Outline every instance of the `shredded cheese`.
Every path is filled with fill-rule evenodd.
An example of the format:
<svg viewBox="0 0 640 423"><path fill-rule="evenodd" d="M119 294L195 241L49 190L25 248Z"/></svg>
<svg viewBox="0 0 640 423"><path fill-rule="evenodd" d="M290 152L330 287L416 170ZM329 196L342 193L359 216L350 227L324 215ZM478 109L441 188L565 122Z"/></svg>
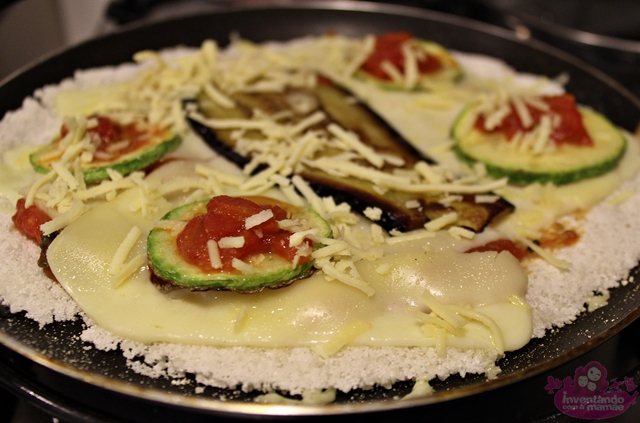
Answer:
<svg viewBox="0 0 640 423"><path fill-rule="evenodd" d="M245 229L250 229L263 223L274 217L272 209L267 209L260 212L245 219Z"/></svg>
<svg viewBox="0 0 640 423"><path fill-rule="evenodd" d="M217 244L219 248L225 248L223 249L232 248L241 248L245 245L245 240L244 236L235 236L231 237L224 237L219 240Z"/></svg>
<svg viewBox="0 0 640 423"><path fill-rule="evenodd" d="M376 207L366 207L363 213L367 218L373 221L379 221L382 215L382 211L380 208Z"/></svg>
<svg viewBox="0 0 640 423"><path fill-rule="evenodd" d="M428 338L434 339L435 343L435 348L438 355L441 358L446 356L447 348L447 331L441 327L433 324L425 323L421 328L422 333Z"/></svg>
<svg viewBox="0 0 640 423"><path fill-rule="evenodd" d="M73 203L71 208L64 213L41 225L40 228L44 235L48 235L58 230L62 229L75 220L87 211L88 207L84 205L81 201L77 201Z"/></svg>
<svg viewBox="0 0 640 423"><path fill-rule="evenodd" d="M218 105L224 108L231 108L235 107L235 102L231 98L227 96L218 89L211 83L208 83L203 85L203 90L206 95Z"/></svg>
<svg viewBox="0 0 640 423"><path fill-rule="evenodd" d="M383 71L390 77L392 82L399 84L403 84L404 78L402 74L397 67L387 60L383 60L380 66Z"/></svg>
<svg viewBox="0 0 640 423"><path fill-rule="evenodd" d="M533 124L533 119L525 103L521 98L517 96L513 96L512 100L514 108L523 127L526 129L530 128Z"/></svg>
<svg viewBox="0 0 640 423"><path fill-rule="evenodd" d="M419 161L414 165L414 169L430 184L440 184L444 181L443 177L439 173L435 171L434 167L423 161Z"/></svg>
<svg viewBox="0 0 640 423"><path fill-rule="evenodd" d="M139 254L130 261L121 267L121 269L111 278L111 283L114 288L118 288L120 286L145 264L147 259L145 254Z"/></svg>
<svg viewBox="0 0 640 423"><path fill-rule="evenodd" d="M475 203L490 203L488 204L494 203L500 199L500 197L496 195L476 195L474 198Z"/></svg>
<svg viewBox="0 0 640 423"><path fill-rule="evenodd" d="M523 237L519 237L519 241L526 245L529 248L550 264L560 269L568 269L571 267L571 263L557 258L552 254L533 242Z"/></svg>
<svg viewBox="0 0 640 423"><path fill-rule="evenodd" d="M183 231L187 223L182 221L160 220L154 226L154 228L165 230L169 231L172 236L176 236Z"/></svg>
<svg viewBox="0 0 640 423"><path fill-rule="evenodd" d="M453 211L442 215L439 217L424 224L425 229L429 231L434 232L438 231L449 225L453 224L458 220L458 216L457 212Z"/></svg>
<svg viewBox="0 0 640 423"><path fill-rule="evenodd" d="M418 62L412 43L409 41L402 43L401 49L404 59L404 69L405 73L404 78L404 88L410 90L416 87L419 77Z"/></svg>
<svg viewBox="0 0 640 423"><path fill-rule="evenodd" d="M364 293L369 297L373 296L375 292L373 288L360 278L357 278L343 272L336 268L335 264L331 263L325 263L321 268L322 271L332 278L347 285L351 286L362 291Z"/></svg>
<svg viewBox="0 0 640 423"><path fill-rule="evenodd" d="M429 314L418 312L417 314L419 319L423 321L425 325L436 326L454 335L460 334L460 327L455 327L450 323L443 319L433 312Z"/></svg>
<svg viewBox="0 0 640 423"><path fill-rule="evenodd" d="M446 305L441 302L426 289L420 298L427 306L434 313L445 321L454 328L459 328L467 324L467 320L457 314L453 307L450 305Z"/></svg>
<svg viewBox="0 0 640 423"><path fill-rule="evenodd" d="M29 208L33 204L36 194L40 188L44 186L48 183L54 180L58 175L54 172L50 172L43 176L36 181L30 188L25 198L25 208Z"/></svg>
<svg viewBox="0 0 640 423"><path fill-rule="evenodd" d="M74 190L78 187L77 181L71 172L60 162L54 162L50 164L53 170L53 171L57 173L58 177L62 180L68 185L69 189Z"/></svg>
<svg viewBox="0 0 640 423"><path fill-rule="evenodd" d="M321 199L312 189L304 179L298 175L294 175L291 180L293 184L312 207L321 217L326 218L327 212Z"/></svg>
<svg viewBox="0 0 640 423"><path fill-rule="evenodd" d="M454 192L462 194L472 194L490 192L503 187L507 185L508 179L504 178L482 184L474 185L466 185L453 183L433 184L413 184L399 183L390 178L385 178L384 180L380 180L379 183L391 188L410 193L420 193L439 192L441 193Z"/></svg>
<svg viewBox="0 0 640 423"><path fill-rule="evenodd" d="M220 255L218 243L215 240L211 239L207 241L207 248L209 259L211 266L215 269L219 269L223 266Z"/></svg>
<svg viewBox="0 0 640 423"><path fill-rule="evenodd" d="M450 309L459 315L469 319L472 319L480 322L488 328L491 332L494 345L499 354L504 354L504 342L502 333L494 320L487 315L471 309L456 305L449 305Z"/></svg>
<svg viewBox="0 0 640 423"><path fill-rule="evenodd" d="M327 358L336 354L341 349L362 334L371 329L372 325L368 322L360 320L347 324L335 332L334 334L328 342L314 345L310 348L324 358Z"/></svg>
<svg viewBox="0 0 640 423"><path fill-rule="evenodd" d="M375 47L375 36L371 35L367 35L364 39L361 44L361 48L356 52L350 62L345 65L345 69L344 73L346 76L350 76L354 74L362 65L373 51Z"/></svg>
<svg viewBox="0 0 640 423"><path fill-rule="evenodd" d="M426 230L415 230L410 232L404 233L400 233L392 232L391 234L392 236L385 239L385 243L392 245L404 243L418 240L423 239L435 238L437 236L434 232Z"/></svg>
<svg viewBox="0 0 640 423"><path fill-rule="evenodd" d="M232 263L232 267L239 271L243 274L247 275L251 275L256 273L256 270L252 265L241 260L236 258L233 258Z"/></svg>
<svg viewBox="0 0 640 423"><path fill-rule="evenodd" d="M292 247L298 246L302 244L305 238L309 237L318 233L318 228L312 228L310 229L296 232L291 235L289 239L289 246Z"/></svg>
<svg viewBox="0 0 640 423"><path fill-rule="evenodd" d="M351 255L351 252L349 246L345 241L339 241L323 247L316 250L312 253L312 257L316 259L318 258L331 257L337 255Z"/></svg>
<svg viewBox="0 0 640 423"><path fill-rule="evenodd" d="M119 272L123 266L124 262L139 239L142 234L142 230L137 226L133 226L125 237L113 256L108 270L110 274L115 274Z"/></svg>
<svg viewBox="0 0 640 423"><path fill-rule="evenodd" d="M333 135L360 154L370 163L377 168L381 168L384 163L384 158L377 154L373 149L362 142L355 133L347 131L335 123L332 123L327 126L327 130Z"/></svg>
<svg viewBox="0 0 640 423"><path fill-rule="evenodd" d="M448 232L450 236L456 240L465 239L473 239L475 236L475 232L465 228L457 226L452 226L454 227L449 228Z"/></svg>
<svg viewBox="0 0 640 423"><path fill-rule="evenodd" d="M405 202L405 207L409 209L415 209L420 208L421 204L418 200L409 200Z"/></svg>

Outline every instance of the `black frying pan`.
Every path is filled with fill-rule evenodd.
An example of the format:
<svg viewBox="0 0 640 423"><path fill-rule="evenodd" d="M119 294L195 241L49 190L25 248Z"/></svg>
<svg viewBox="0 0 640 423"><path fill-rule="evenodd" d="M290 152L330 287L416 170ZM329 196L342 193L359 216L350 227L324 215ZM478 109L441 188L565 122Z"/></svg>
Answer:
<svg viewBox="0 0 640 423"><path fill-rule="evenodd" d="M443 382L434 382L435 395L401 402L394 398L409 392L411 383L398 383L390 390L376 389L340 395L335 403L324 407L268 406L252 403L251 394L208 388L201 394L195 394L192 386L174 386L167 380L146 378L130 371L120 353L89 349L77 338L83 327L80 321L51 324L42 329L21 314L10 314L5 310L0 316L0 341L6 348L0 350L12 360L30 359L45 375L45 385L34 386L25 381L26 376L10 366L0 365L0 380L4 386L17 386L22 393L40 398L44 389L53 398L72 398L69 409L88 409L88 421L102 421L95 411L111 416L126 416L136 421L167 421L189 417L198 420L207 416L256 418L370 413L417 412L426 419L431 410L446 410L446 402L483 394L549 371L591 349L613 336L640 316L640 285L632 283L613 291L608 306L578 317L574 323L532 342L517 352L508 354L498 363L502 370L498 378L489 381L483 376L452 377ZM520 71L555 76L565 72L571 76L567 89L576 95L579 102L590 106L611 118L614 123L633 132L640 119L640 102L618 84L592 68L564 53L533 41L520 41L508 31L464 19L418 9L361 2L317 2L281 4L227 7L213 13L139 26L97 39L57 53L11 77L0 86L0 116L20 106L23 99L39 87L71 76L74 70L126 62L138 51L180 45L197 46L206 38L217 39L223 46L233 31L252 41L285 40L296 37L334 32L352 36L395 30L406 30L419 37L436 41L451 49L485 54L501 58ZM109 408L115 403L128 404L129 409ZM53 400L45 397L44 404L50 404ZM639 280L638 271L631 273Z"/></svg>

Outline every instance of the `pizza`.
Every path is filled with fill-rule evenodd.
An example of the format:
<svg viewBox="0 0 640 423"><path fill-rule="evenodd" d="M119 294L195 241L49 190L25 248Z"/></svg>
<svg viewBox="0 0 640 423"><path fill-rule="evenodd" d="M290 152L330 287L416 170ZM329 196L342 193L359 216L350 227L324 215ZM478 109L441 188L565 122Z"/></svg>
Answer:
<svg viewBox="0 0 640 423"><path fill-rule="evenodd" d="M606 305L608 290L625 281L640 255L632 240L639 229L631 211L637 204L638 143L634 135L614 126L609 119L575 100L559 80L517 72L499 60L450 50L402 31L359 38L330 35L261 45L237 38L225 50L209 39L198 48L139 52L133 65L80 71L68 81L41 89L0 122L0 141L3 149L0 188L5 204L1 299L14 312L22 311L42 325L81 316L87 324L82 339L100 349L122 351L132 369L150 377L172 377L180 383L189 373L199 385L263 392L262 401L278 401L275 390L320 403L331 402L337 392L414 380L417 393L428 394L430 379L469 373L500 374L495 361L549 330L570 323L579 313ZM625 227L625 235L611 229Z"/></svg>

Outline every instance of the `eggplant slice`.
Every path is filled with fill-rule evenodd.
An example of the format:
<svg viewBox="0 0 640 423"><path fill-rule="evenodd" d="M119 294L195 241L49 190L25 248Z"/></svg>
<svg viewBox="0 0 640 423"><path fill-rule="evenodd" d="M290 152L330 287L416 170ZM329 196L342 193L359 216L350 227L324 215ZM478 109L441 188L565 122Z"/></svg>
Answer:
<svg viewBox="0 0 640 423"><path fill-rule="evenodd" d="M406 140L393 128L370 108L356 99L352 93L321 77L319 83L313 88L289 88L283 92L235 93L230 95L236 106L232 108L222 107L203 97L196 101L198 112L210 119L250 119L256 110L272 115L288 111L293 115L308 114L315 111L322 111L327 117L317 125L312 129L324 129L331 123L336 123L346 130L355 133L364 144L372 148L376 153L393 155L402 159L405 163L399 167L385 163L380 170L391 173L394 169L411 169L419 161L435 164L434 160L424 155ZM438 202L444 196L439 193L409 193L393 190L381 194L376 191L372 182L352 177L337 176L316 168L306 167L298 174L306 180L319 196L332 196L337 202L347 202L354 211L361 213L368 207L378 208L383 211L380 220L376 222L386 230L408 231L422 228L425 223L451 211L458 212L458 220L455 224L480 233L491 221L500 215L513 211L514 206L502 198L492 203L475 203L475 195L460 195L461 200L445 205ZM251 158L238 153L235 147L236 142L232 135L233 129L212 129L196 120L188 118L190 126L203 140L217 152L241 168L250 162ZM408 201L420 203L419 207L406 207ZM263 168L257 167L254 174ZM323 150L322 155L331 153Z"/></svg>

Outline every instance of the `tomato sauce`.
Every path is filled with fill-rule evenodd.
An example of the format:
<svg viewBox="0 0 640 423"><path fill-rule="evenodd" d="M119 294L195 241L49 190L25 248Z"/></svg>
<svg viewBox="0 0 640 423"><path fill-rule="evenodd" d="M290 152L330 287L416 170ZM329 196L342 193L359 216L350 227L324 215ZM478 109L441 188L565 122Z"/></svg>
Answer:
<svg viewBox="0 0 640 423"><path fill-rule="evenodd" d="M390 81L391 77L382 69L382 63L386 61L390 63L403 74L405 70L404 61L404 55L402 51L402 45L413 38L410 33L404 32L390 32L377 37L376 38L374 50L368 57L361 67L361 69L378 79L385 81ZM436 72L444 67L438 58L422 50L422 54L418 57L417 63L420 74L427 74ZM419 45L416 44L413 48L420 49Z"/></svg>
<svg viewBox="0 0 640 423"><path fill-rule="evenodd" d="M556 223L549 228L545 230L540 238L539 243L542 248L549 249L553 249L567 247L575 244L580 239L580 235L575 231L571 229L565 229L563 225Z"/></svg>
<svg viewBox="0 0 640 423"><path fill-rule="evenodd" d="M36 206L35 205L25 208L26 201L23 198L18 200L16 213L12 217L13 223L18 230L29 238L40 244L42 239L42 233L40 229L41 225L51 220L51 217L45 212Z"/></svg>
<svg viewBox="0 0 640 423"><path fill-rule="evenodd" d="M97 125L91 127L86 130L96 148L96 152L101 153L94 156L94 162L112 161L130 152L135 151L149 144L152 138L164 135L165 130L143 130L135 123L123 125L105 116L95 116L92 118L97 120ZM69 132L65 124L61 129L60 140ZM129 144L116 144L126 140Z"/></svg>
<svg viewBox="0 0 640 423"><path fill-rule="evenodd" d="M510 240L506 239L502 239L498 240L492 241L484 245L467 250L466 253L495 251L496 252L508 251L517 259L521 261L528 255L528 251L526 248L520 247Z"/></svg>
<svg viewBox="0 0 640 423"><path fill-rule="evenodd" d="M582 118L576 106L575 97L569 94L563 94L555 96L544 96L540 98L548 105L550 109L549 113L559 115L561 119L560 124L552 131L551 138L557 146L565 144L588 147L593 146L593 142L587 132L582 120ZM502 132L510 141L517 132L525 132L527 131L523 126L513 105L511 105L511 111L494 130L488 131L484 128L484 117L480 116L476 122L475 128L486 133ZM533 126L537 125L545 112L526 104L533 121Z"/></svg>
<svg viewBox="0 0 640 423"><path fill-rule="evenodd" d="M217 196L208 201L206 214L200 215L189 221L184 229L177 237L177 245L180 256L188 262L197 266L204 271L209 272L215 271L211 265L207 245L208 240L218 241L226 237L244 237L244 246L237 248L220 248L220 257L223 265L222 270L226 272L236 272L231 263L234 258L244 260L258 254L276 254L292 262L296 256L297 247L289 247L289 238L293 233L280 228L277 222L288 218L288 213L278 205L270 204L259 204L244 198L224 196ZM268 209L272 210L273 215L270 219L249 229L245 229L245 220L249 217ZM298 263L302 264L309 260L310 256L300 256Z"/></svg>

